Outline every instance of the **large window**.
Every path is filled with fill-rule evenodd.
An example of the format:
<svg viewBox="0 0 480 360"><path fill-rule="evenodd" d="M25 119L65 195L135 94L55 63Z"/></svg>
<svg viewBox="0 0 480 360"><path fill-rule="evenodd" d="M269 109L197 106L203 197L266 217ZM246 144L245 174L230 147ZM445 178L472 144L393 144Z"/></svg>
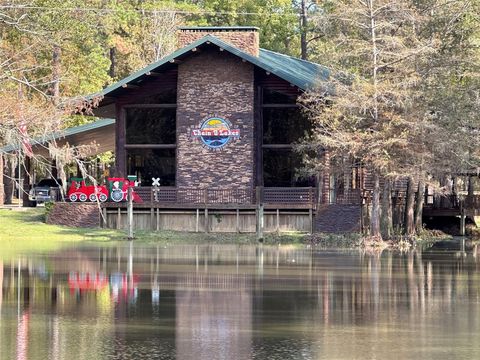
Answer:
<svg viewBox="0 0 480 360"><path fill-rule="evenodd" d="M312 129L312 127L310 122L307 117L303 115L298 107L288 107L284 108L270 107L264 107L263 112L263 144L291 144L296 142Z"/></svg>
<svg viewBox="0 0 480 360"><path fill-rule="evenodd" d="M302 160L301 155L290 149L267 149L269 148L263 150L264 168L264 186L269 187L304 187L315 186L315 179L302 178L298 178L296 172L302 165Z"/></svg>
<svg viewBox="0 0 480 360"><path fill-rule="evenodd" d="M300 187L315 186L315 179L298 178L298 171L302 166L302 156L293 150L294 144L311 131L312 127L311 123L296 103L296 98L277 91L264 89L263 93L262 116L262 127L263 135L261 141L261 146L263 166L263 185L267 187Z"/></svg>
<svg viewBox="0 0 480 360"><path fill-rule="evenodd" d="M126 108L126 144L176 144L176 108Z"/></svg>
<svg viewBox="0 0 480 360"><path fill-rule="evenodd" d="M136 175L141 182L141 186L152 186L152 178L161 178L160 182L161 186L175 186L176 158L176 149L129 149L127 152L127 165L128 175Z"/></svg>
<svg viewBox="0 0 480 360"><path fill-rule="evenodd" d="M142 186L152 186L152 178L160 178L160 184L163 186L175 186L176 166L176 104L159 103L153 104L149 104L130 104L125 106L125 134L126 162L127 175L136 175L141 182Z"/></svg>
<svg viewBox="0 0 480 360"><path fill-rule="evenodd" d="M295 105L297 101L296 97L294 96L288 95L275 90L268 89L264 89L263 92L263 103L266 104L290 104Z"/></svg>

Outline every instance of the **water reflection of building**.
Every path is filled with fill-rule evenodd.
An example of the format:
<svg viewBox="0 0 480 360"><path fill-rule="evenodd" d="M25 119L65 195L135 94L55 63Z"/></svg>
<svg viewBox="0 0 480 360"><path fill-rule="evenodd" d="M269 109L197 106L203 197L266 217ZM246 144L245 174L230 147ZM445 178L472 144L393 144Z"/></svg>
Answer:
<svg viewBox="0 0 480 360"><path fill-rule="evenodd" d="M196 359L200 360L221 359L251 359L252 300L250 282L246 277L227 274L213 274L193 273L179 278L176 293L176 347L177 359Z"/></svg>
<svg viewBox="0 0 480 360"><path fill-rule="evenodd" d="M23 355L22 348L37 353L39 358L66 359L73 353L85 353L114 358L139 357L139 347L147 359L149 349L161 353L163 358L196 359L227 358L231 359L268 358L273 352L276 358L286 359L295 358L292 354L307 354L305 358L349 358L360 351L367 357L387 356L391 350L388 344L404 342L414 349L417 344L439 345L439 337L447 345L466 343L480 332L480 263L475 253L390 253L332 252L270 247L206 246L175 248L122 248L82 250L80 254L61 260L59 256L39 256L0 264L0 313L3 321L0 325L0 357L8 359ZM403 349L398 358L408 358L412 354Z"/></svg>

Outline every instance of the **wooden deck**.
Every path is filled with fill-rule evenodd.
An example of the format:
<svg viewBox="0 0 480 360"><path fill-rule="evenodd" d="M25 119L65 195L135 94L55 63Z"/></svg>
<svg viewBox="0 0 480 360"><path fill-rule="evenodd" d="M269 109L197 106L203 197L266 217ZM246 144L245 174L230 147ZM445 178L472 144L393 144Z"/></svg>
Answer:
<svg viewBox="0 0 480 360"><path fill-rule="evenodd" d="M200 209L254 209L260 204L269 209L315 209L317 202L317 193L316 189L312 187L292 188L263 188L249 189L245 188L223 189L215 189L211 188L201 189L190 189L170 187L136 187L135 190L144 203L136 203L133 207L138 208ZM126 203L113 203L109 202L102 206L120 208L125 207Z"/></svg>
<svg viewBox="0 0 480 360"><path fill-rule="evenodd" d="M448 195L450 196L437 197L435 198L431 196L427 198L426 204L423 211L423 216L440 217L447 217L460 216L463 214L471 217L480 216L480 195L464 196Z"/></svg>

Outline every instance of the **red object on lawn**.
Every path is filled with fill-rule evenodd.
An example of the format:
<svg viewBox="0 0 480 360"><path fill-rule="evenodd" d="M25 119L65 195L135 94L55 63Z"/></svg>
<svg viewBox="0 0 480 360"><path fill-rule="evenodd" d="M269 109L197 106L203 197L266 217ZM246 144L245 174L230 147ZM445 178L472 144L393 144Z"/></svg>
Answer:
<svg viewBox="0 0 480 360"><path fill-rule="evenodd" d="M104 202L108 200L108 191L106 186L102 186L86 185L84 179L78 178L71 178L71 185L67 193L68 199L72 202L78 202L76 201L85 202L88 200L92 202L99 200L100 202Z"/></svg>
<svg viewBox="0 0 480 360"><path fill-rule="evenodd" d="M110 199L116 202L127 201L128 191L129 186L133 188L136 184L134 182L124 178L108 178L109 187L110 191ZM137 193L132 189L133 202L143 203L143 201Z"/></svg>

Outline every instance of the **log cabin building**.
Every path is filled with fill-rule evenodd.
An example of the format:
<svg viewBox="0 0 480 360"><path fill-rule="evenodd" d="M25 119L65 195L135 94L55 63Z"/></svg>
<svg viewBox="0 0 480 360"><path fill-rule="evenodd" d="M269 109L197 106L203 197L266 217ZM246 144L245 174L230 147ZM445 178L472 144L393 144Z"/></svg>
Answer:
<svg viewBox="0 0 480 360"><path fill-rule="evenodd" d="M146 202L135 207L147 207L154 213L146 227L162 227L155 212L176 210L192 220L191 224L186 220L176 226L170 222L167 228L180 228L228 231L255 231L255 210L260 201L265 207L266 229L312 230L314 214L318 201L328 201L330 191L328 177L297 177L297 171L302 165L301 156L293 150L294 143L311 130L311 124L298 105L297 100L302 92L322 81L328 80L329 70L320 65L260 48L258 28L253 27L186 27L178 31L178 50L170 55L94 95L101 98L98 107L95 111L97 115L116 119L115 171L117 176L135 175L141 184L137 191ZM111 227L124 216L116 214L119 210L109 208ZM220 219L227 220L232 215L230 225L222 226ZM208 210L213 215L217 221L208 221ZM352 226L359 227L359 215ZM199 216L207 221L199 223Z"/></svg>

